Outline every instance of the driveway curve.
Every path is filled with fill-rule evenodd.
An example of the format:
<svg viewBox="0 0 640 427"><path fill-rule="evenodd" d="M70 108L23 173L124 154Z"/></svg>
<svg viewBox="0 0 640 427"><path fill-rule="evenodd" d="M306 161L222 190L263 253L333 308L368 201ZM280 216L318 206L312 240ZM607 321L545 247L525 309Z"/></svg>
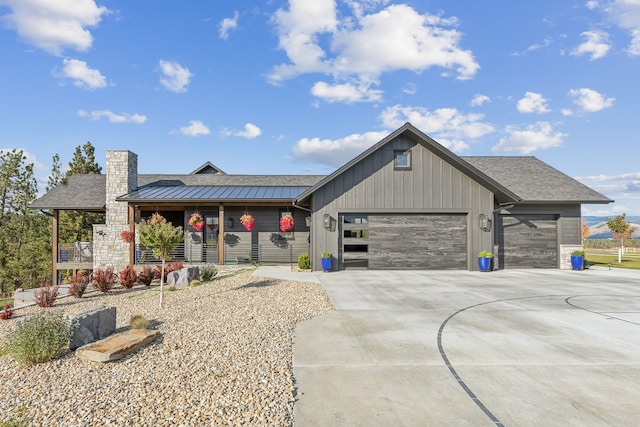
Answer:
<svg viewBox="0 0 640 427"><path fill-rule="evenodd" d="M620 270L591 269L584 271L539 270L498 271L489 273L449 271L344 271L317 275L338 310L302 323L296 328L294 347L294 375L296 382L295 426L409 426L451 425L462 426L577 426L592 425L635 426L640 412L640 332L640 272Z"/></svg>

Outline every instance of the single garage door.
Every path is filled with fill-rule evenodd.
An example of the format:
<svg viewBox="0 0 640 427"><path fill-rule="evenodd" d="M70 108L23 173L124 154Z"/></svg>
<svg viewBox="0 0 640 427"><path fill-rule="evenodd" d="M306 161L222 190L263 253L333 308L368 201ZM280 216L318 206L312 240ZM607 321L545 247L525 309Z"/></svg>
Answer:
<svg viewBox="0 0 640 427"><path fill-rule="evenodd" d="M497 233L499 250L498 254L500 266L505 269L514 268L558 268L557 231L557 217L553 215L500 215Z"/></svg>
<svg viewBox="0 0 640 427"><path fill-rule="evenodd" d="M345 269L353 265L375 269L467 269L467 249L466 214L371 214L369 215L343 215L343 256Z"/></svg>

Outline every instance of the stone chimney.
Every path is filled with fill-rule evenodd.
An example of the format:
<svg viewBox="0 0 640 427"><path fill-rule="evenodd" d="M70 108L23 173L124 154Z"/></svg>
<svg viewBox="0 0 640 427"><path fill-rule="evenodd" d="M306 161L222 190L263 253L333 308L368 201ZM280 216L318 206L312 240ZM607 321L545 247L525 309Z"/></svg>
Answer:
<svg viewBox="0 0 640 427"><path fill-rule="evenodd" d="M127 150L108 150L106 154L106 220L104 225L94 225L94 269L111 267L117 272L123 269L129 262L129 244L123 242L120 236L121 232L129 229L128 220L128 204L124 202L117 202L116 198L133 191L137 188L137 155Z"/></svg>

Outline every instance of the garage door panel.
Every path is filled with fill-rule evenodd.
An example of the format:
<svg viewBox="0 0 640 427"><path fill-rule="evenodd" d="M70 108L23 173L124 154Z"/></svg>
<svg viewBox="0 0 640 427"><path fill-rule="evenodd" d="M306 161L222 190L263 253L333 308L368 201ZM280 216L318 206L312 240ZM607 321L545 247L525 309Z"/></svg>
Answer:
<svg viewBox="0 0 640 427"><path fill-rule="evenodd" d="M466 269L467 265L466 246L466 217L462 215L399 215L369 215L369 267L375 269Z"/></svg>
<svg viewBox="0 0 640 427"><path fill-rule="evenodd" d="M558 264L557 245L557 218L552 215L502 215L501 219L502 225L499 230L498 243L500 247L499 254L500 261L503 268L556 268Z"/></svg>

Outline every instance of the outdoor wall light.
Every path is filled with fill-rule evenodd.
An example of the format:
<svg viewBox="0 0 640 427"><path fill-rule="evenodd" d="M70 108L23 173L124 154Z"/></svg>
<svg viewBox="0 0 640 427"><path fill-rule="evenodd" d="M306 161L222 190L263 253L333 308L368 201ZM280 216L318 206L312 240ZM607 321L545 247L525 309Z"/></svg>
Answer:
<svg viewBox="0 0 640 427"><path fill-rule="evenodd" d="M228 221L228 228L232 229L234 225L234 220L233 218L229 218Z"/></svg>
<svg viewBox="0 0 640 427"><path fill-rule="evenodd" d="M479 227L482 231L489 232L491 229L492 220L486 215L484 214L480 214L478 219L479 221Z"/></svg>
<svg viewBox="0 0 640 427"><path fill-rule="evenodd" d="M337 221L333 218L332 218L330 214L324 214L323 219L324 228L330 231L335 231L335 229Z"/></svg>

